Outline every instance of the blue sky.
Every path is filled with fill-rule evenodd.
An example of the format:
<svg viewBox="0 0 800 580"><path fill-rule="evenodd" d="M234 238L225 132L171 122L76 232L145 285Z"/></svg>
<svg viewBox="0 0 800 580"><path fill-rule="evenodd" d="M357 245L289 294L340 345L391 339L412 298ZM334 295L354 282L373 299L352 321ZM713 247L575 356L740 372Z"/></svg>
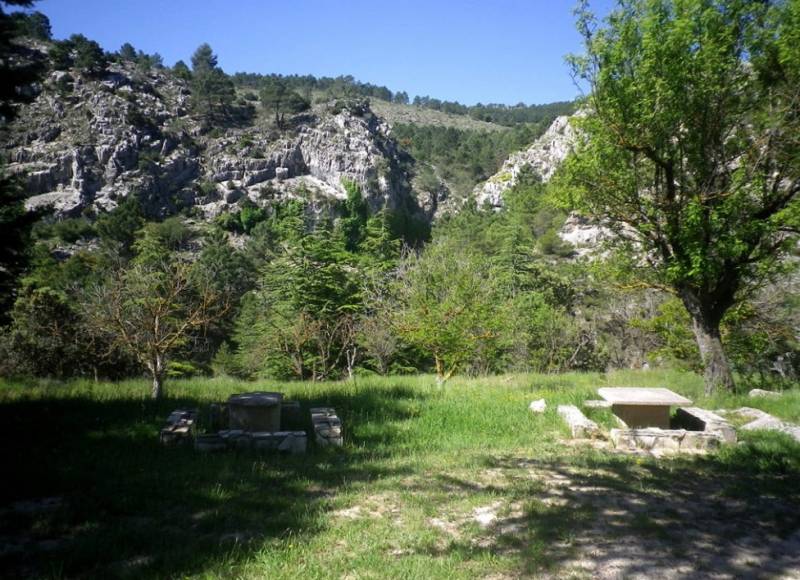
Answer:
<svg viewBox="0 0 800 580"><path fill-rule="evenodd" d="M188 62L193 50L204 41L210 43L226 73L237 71L328 76L350 74L359 80L417 94L466 103L540 103L572 99L577 93L563 59L566 54L581 50L572 12L576 0L520 0L448 1L280 0L40 0L34 7L49 16L56 39L80 32L100 43L107 50L115 50L126 41L147 52L159 52L170 65L180 58ZM593 0L592 5L602 15L613 0Z"/></svg>

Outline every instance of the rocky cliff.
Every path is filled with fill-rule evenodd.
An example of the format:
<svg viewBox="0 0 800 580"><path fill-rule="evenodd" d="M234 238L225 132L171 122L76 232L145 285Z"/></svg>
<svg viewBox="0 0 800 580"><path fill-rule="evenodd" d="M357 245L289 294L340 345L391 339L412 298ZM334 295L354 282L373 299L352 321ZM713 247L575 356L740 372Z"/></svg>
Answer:
<svg viewBox="0 0 800 580"><path fill-rule="evenodd" d="M529 168L535 171L545 182L549 180L570 152L576 134L569 121L570 117L560 115L552 124L544 134L527 149L515 153L508 158L498 172L474 190L474 197L478 207L488 207L499 208L503 206L503 194L515 185L523 169Z"/></svg>
<svg viewBox="0 0 800 580"><path fill-rule="evenodd" d="M362 103L357 106L328 103L316 104L310 111L289 120L288 127L280 131L252 108L252 119L209 131L190 111L190 90L186 82L167 70L154 68L145 73L125 63L114 63L98 79L85 76L74 70L53 70L40 86L35 102L23 108L17 120L3 133L2 142L11 172L23 175L29 196L27 207L52 206L57 218L112 210L123 198L136 194L148 215L163 216L191 206L209 217L225 211L247 197L261 206L300 196L315 202L345 198L344 179L358 183L372 208L402 208L412 213L425 214L412 193L400 152L391 136L389 127Z"/></svg>

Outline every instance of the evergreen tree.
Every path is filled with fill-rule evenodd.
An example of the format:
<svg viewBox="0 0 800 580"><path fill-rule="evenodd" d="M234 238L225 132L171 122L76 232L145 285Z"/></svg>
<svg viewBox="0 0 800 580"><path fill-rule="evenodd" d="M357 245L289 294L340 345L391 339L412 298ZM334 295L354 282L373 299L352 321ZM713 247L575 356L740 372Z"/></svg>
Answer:
<svg viewBox="0 0 800 580"><path fill-rule="evenodd" d="M192 92L192 103L195 112L207 121L227 120L230 116L235 93L233 84L227 76L217 65L218 59L208 44L204 43L198 47L192 57L192 76L191 80Z"/></svg>
<svg viewBox="0 0 800 580"><path fill-rule="evenodd" d="M31 13L17 12L10 15L17 29L17 35L45 41L51 40L52 34L51 24L48 17L40 12L36 11Z"/></svg>
<svg viewBox="0 0 800 580"><path fill-rule="evenodd" d="M32 212L27 212L24 205L24 192L17 177L8 175L0 163L0 325L7 321L7 314L14 302L17 283L20 275L24 272L30 257L31 243L31 227L40 216Z"/></svg>
<svg viewBox="0 0 800 580"><path fill-rule="evenodd" d="M284 126L286 114L295 114L308 109L311 105L298 94L289 88L281 79L271 78L264 82L259 94L262 107L267 111L274 115L275 124L280 128Z"/></svg>
<svg viewBox="0 0 800 580"><path fill-rule="evenodd" d="M73 34L69 39L55 42L49 53L53 66L58 69L66 69L74 66L87 76L99 76L105 71L107 64L107 58L105 53L97 42L90 40L82 34Z"/></svg>
<svg viewBox="0 0 800 580"><path fill-rule="evenodd" d="M121 47L118 52L119 57L124 61L132 62L136 60L137 56L136 50L130 43L126 42Z"/></svg>
<svg viewBox="0 0 800 580"><path fill-rule="evenodd" d="M173 66L172 70L175 75L179 78L187 81L191 80L192 76L191 70L189 68L183 60L178 60Z"/></svg>

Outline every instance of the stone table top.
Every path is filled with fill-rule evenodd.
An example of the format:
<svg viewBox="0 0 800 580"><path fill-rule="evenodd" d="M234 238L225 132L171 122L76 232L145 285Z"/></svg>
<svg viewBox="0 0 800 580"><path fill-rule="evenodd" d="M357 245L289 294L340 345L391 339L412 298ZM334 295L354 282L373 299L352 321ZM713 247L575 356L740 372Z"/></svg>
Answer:
<svg viewBox="0 0 800 580"><path fill-rule="evenodd" d="M259 392L236 394L229 397L228 402L231 405L250 406L261 406L266 407L277 406L281 404L283 395L277 392Z"/></svg>
<svg viewBox="0 0 800 580"><path fill-rule="evenodd" d="M653 406L666 406L691 405L692 401L666 388L615 387L598 388L598 394L605 400L610 402L614 405Z"/></svg>

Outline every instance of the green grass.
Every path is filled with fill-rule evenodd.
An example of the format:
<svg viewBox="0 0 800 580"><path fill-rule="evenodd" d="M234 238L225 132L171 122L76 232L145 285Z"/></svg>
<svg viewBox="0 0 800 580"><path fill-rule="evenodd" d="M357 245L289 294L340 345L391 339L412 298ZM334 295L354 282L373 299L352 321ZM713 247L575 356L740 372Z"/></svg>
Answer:
<svg viewBox="0 0 800 580"><path fill-rule="evenodd" d="M170 381L165 401L150 401L146 381L4 384L0 385L0 453L5 491L0 507L0 576L77 577L461 578L555 574L568 569L591 528L609 519L607 502L613 500L619 523L609 534L631 533L684 546L671 523L690 501L736 502L756 495L795 505L800 499L800 446L778 434L747 434L743 443L708 456L656 460L568 443L554 406L596 398L596 388L605 385L669 386L706 408L756 406L788 420L800 419L800 389L787 392L780 401L729 395L705 399L701 380L693 374L655 371L644 373L521 375L451 380L443 390L434 386L431 376L374 378L338 383L244 383L226 378ZM240 391L280 390L303 406L335 406L345 426L345 446L341 449L311 449L309 455L298 457L246 453L198 454L187 448L160 448L156 435L167 413L178 407L201 407ZM800 527L800 515L790 509L767 512L755 506L736 517L755 519L768 533L782 536ZM20 510L14 502L59 497L56 509ZM539 417L526 410L529 401L544 397L549 409ZM489 508L499 519L483 528L474 515ZM564 495L555 495L559 476L571 481ZM607 412L594 410L593 416L611 424ZM671 500L664 493L681 489Z"/></svg>

